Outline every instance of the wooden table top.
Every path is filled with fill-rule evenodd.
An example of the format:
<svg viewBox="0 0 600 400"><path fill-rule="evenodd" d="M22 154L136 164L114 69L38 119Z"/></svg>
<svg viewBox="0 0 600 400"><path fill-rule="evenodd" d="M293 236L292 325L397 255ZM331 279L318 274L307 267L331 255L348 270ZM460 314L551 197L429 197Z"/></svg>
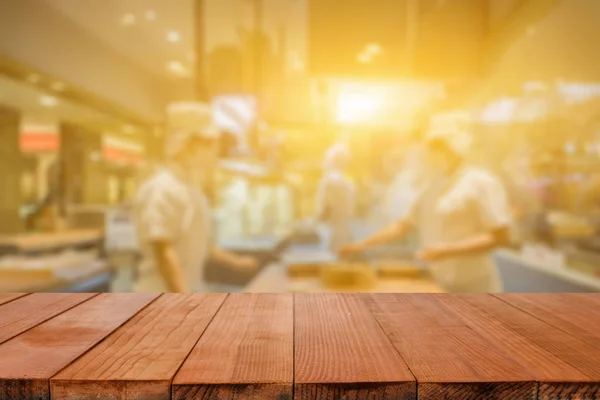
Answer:
<svg viewBox="0 0 600 400"><path fill-rule="evenodd" d="M244 291L248 293L322 293L333 292L333 289L329 288L322 284L318 277L296 277L292 278L287 274L286 267L281 264L273 264L268 266L264 269L245 287ZM443 289L430 278L379 278L376 286L365 290L370 293L442 293ZM357 292L355 288L346 290L349 292ZM345 291L342 289L338 289L334 291L338 293Z"/></svg>
<svg viewBox="0 0 600 400"><path fill-rule="evenodd" d="M600 295L590 294L463 294L0 294L0 399L289 399L368 399L429 400L448 399L589 400L600 398Z"/></svg>

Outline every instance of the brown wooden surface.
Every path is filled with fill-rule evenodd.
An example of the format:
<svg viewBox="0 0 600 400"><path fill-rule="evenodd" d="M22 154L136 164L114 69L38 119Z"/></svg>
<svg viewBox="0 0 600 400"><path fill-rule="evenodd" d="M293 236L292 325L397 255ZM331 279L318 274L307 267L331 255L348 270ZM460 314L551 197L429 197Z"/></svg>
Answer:
<svg viewBox="0 0 600 400"><path fill-rule="evenodd" d="M83 399L95 397L113 399L169 399L171 381L187 356L195 345L225 299L227 295L189 295L163 294L160 298L136 315L115 333L56 376L51 381L52 395L62 399Z"/></svg>
<svg viewBox="0 0 600 400"><path fill-rule="evenodd" d="M512 356L512 352L501 344L475 332L456 313L440 307L439 304L426 302L427 298L420 299L420 295L390 295L384 296L364 295L365 301L377 320L407 363L419 383L418 388L419 399L472 398L495 398L535 399L536 384L534 374Z"/></svg>
<svg viewBox="0 0 600 400"><path fill-rule="evenodd" d="M253 399L276 400L291 399L294 373L293 350L294 323L293 318L293 294L231 294L207 330L183 365L173 381L173 399L181 400L194 399Z"/></svg>
<svg viewBox="0 0 600 400"><path fill-rule="evenodd" d="M71 307L56 308L61 299L77 297L31 294L19 297L0 296L0 314L12 318L19 332L0 345L0 399L198 399L202 400L273 399L395 399L600 400L600 348L599 343L600 295L588 294L462 294L216 294L212 295L102 294L84 298ZM8 323L0 333L13 329ZM17 318L21 309L24 320Z"/></svg>
<svg viewBox="0 0 600 400"><path fill-rule="evenodd" d="M0 293L0 305L7 303L27 295L26 293Z"/></svg>
<svg viewBox="0 0 600 400"><path fill-rule="evenodd" d="M27 399L48 399L50 395L48 382L51 377L103 339L157 296L153 294L101 294L47 321L0 345L0 400ZM24 298L35 298L33 294Z"/></svg>
<svg viewBox="0 0 600 400"><path fill-rule="evenodd" d="M295 399L375 399L379 398L408 399L414 398L416 383L407 366L361 300L355 294L296 294L295 299Z"/></svg>
<svg viewBox="0 0 600 400"><path fill-rule="evenodd" d="M562 383L555 380L540 380L538 399L542 400L567 399L595 399L600 398L600 349L575 336L558 329L536 317L521 311L511 305L501 301L496 297L488 296L484 297L473 295L463 295L464 300L475 306L484 309L493 318L499 320L511 330L528 338L531 343L555 355L566 363L575 367L581 374L575 379L564 379ZM566 312L559 307L555 312L561 314ZM574 393L586 393L586 395L577 397ZM529 351L529 347L523 350L525 354ZM544 302L541 297L540 302ZM593 392L594 396L590 397Z"/></svg>
<svg viewBox="0 0 600 400"><path fill-rule="evenodd" d="M64 294L35 293L4 304L0 306L0 344L39 324L95 296L95 294L72 293Z"/></svg>
<svg viewBox="0 0 600 400"><path fill-rule="evenodd" d="M593 346L600 347L600 304L596 305L589 303L586 298L582 298L578 296L558 294L505 294L496 296L496 297L505 302L549 324L558 329L575 336ZM555 311L560 309L560 313Z"/></svg>

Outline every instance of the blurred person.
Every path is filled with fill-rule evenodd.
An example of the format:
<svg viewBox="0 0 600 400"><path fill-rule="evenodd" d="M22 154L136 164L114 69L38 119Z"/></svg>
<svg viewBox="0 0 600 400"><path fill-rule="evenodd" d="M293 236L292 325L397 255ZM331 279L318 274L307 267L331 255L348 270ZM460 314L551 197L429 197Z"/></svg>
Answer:
<svg viewBox="0 0 600 400"><path fill-rule="evenodd" d="M67 229L67 221L63 197L64 189L64 169L59 162L54 162L48 169L46 173L46 179L48 183L48 191L42 200L36 203L28 212L25 218L25 227L27 231L48 232L53 232Z"/></svg>
<svg viewBox="0 0 600 400"><path fill-rule="evenodd" d="M201 292L206 290L203 280L203 270L206 259L210 256L216 261L243 270L254 270L257 266L256 260L248 257L241 257L213 247L211 231L211 212L205 191L201 189L215 167L217 159L219 131L214 127L210 107L201 103L185 102L171 105L168 110L167 165L143 182L134 199L134 209L143 257L135 289L139 292Z"/></svg>
<svg viewBox="0 0 600 400"><path fill-rule="evenodd" d="M352 222L355 215L355 192L353 182L345 175L350 159L350 154L346 144L338 143L329 148L326 154L323 166L324 173L318 187L317 200L317 219L326 224L326 239L327 247L334 251L353 241L352 230Z"/></svg>
<svg viewBox="0 0 600 400"><path fill-rule="evenodd" d="M356 244L343 247L340 251L341 256L349 256L373 246L386 243L405 234L413 227L418 230L421 249L417 254L418 259L427 263L438 284L447 292L500 292L502 287L498 271L490 255L494 249L507 243L511 222L511 215L506 193L499 179L488 171L466 164L464 159L471 142L468 116L457 113L446 113L433 119L426 136L428 162L436 173L427 186L402 217L388 228Z"/></svg>

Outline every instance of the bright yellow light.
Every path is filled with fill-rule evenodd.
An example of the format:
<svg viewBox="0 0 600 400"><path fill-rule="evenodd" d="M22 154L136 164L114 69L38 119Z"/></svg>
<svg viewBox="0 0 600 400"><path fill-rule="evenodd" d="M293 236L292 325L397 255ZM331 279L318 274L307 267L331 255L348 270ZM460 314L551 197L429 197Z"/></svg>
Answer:
<svg viewBox="0 0 600 400"><path fill-rule="evenodd" d="M354 124L366 122L376 117L378 113L382 110L384 104L385 96L381 93L377 91L362 89L358 87L343 91L338 95L337 104L337 119L340 124Z"/></svg>

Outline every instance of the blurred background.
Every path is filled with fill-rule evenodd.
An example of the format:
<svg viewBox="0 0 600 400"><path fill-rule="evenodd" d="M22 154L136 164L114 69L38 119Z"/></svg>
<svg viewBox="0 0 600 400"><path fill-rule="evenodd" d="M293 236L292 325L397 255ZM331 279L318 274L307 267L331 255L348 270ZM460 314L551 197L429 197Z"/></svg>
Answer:
<svg viewBox="0 0 600 400"><path fill-rule="evenodd" d="M358 240L394 222L417 194L414 162L418 157L424 124L433 113L458 109L474 117L473 147L467 159L500 177L509 195L514 224L510 246L493 253L507 292L557 291L600 292L600 56L595 47L600 37L600 2L587 0L147 0L4 0L0 2L0 291L132 291L140 255L130 203L141 183L164 162L165 108L174 101L193 100L209 104L221 136L218 166L212 172L207 194L212 208L214 240L220 247L258 259L257 271L235 271L208 261L204 277L214 291L310 292L329 291L435 292L443 290L413 258L418 245L415 235L373 251L360 261L379 272L357 285L347 273L333 283L313 268L340 261L323 244L319 223L314 223L323 156L342 137L352 153L349 172L356 189L356 213L351 232Z"/></svg>

